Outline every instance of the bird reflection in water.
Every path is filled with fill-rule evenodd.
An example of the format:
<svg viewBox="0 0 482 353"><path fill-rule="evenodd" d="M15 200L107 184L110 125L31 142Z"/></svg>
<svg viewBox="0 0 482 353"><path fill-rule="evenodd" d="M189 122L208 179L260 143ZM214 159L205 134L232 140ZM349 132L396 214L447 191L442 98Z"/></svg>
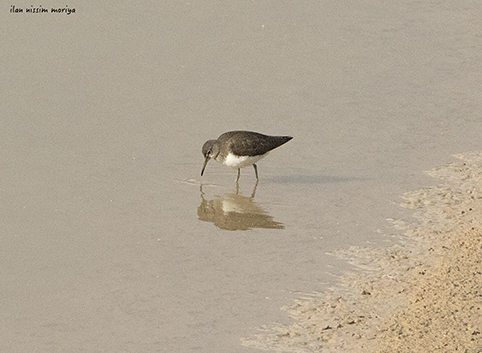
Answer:
<svg viewBox="0 0 482 353"><path fill-rule="evenodd" d="M239 184L236 188L236 194L226 193L221 196L216 196L211 200L206 200L201 184L200 190L201 196L201 203L197 211L199 220L207 222L211 222L218 228L226 230L250 230L255 228L272 229L284 229L284 224L273 220L275 219L254 202L254 198L258 182L256 183L250 197L239 195Z"/></svg>

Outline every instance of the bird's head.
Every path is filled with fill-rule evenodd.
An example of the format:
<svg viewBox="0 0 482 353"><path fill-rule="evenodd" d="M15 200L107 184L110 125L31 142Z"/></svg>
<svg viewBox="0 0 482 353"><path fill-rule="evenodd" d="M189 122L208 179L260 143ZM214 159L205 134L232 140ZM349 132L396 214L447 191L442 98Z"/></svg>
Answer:
<svg viewBox="0 0 482 353"><path fill-rule="evenodd" d="M220 151L219 148L219 144L217 140L209 140L203 145L202 150L202 152L205 159L203 167L201 173L201 177L209 160L214 158L214 159L218 156Z"/></svg>

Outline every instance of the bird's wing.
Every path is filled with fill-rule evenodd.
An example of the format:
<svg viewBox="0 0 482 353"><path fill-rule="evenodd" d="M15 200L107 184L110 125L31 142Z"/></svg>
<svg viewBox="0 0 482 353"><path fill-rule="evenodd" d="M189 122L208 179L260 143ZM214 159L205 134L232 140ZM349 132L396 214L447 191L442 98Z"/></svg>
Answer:
<svg viewBox="0 0 482 353"><path fill-rule="evenodd" d="M236 155L245 155L254 156L261 155L266 153L272 149L272 144L269 138L266 138L267 136L255 133L251 133L242 137L237 136L236 139L230 139L228 143L232 151Z"/></svg>

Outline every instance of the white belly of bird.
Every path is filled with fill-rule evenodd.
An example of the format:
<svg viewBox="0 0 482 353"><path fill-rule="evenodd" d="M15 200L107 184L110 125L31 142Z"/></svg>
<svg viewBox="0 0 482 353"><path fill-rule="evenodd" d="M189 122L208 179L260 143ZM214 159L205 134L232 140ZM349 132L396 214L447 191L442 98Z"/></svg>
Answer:
<svg viewBox="0 0 482 353"><path fill-rule="evenodd" d="M237 156L231 153L229 153L226 158L224 162L225 165L238 169L253 165L254 164L266 156L267 154L255 156Z"/></svg>

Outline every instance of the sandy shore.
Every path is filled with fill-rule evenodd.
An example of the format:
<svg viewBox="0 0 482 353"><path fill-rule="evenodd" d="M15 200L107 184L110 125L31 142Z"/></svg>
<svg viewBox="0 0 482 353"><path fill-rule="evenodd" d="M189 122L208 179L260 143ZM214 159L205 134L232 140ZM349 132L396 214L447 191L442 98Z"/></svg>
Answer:
<svg viewBox="0 0 482 353"><path fill-rule="evenodd" d="M269 325L256 336L243 340L244 345L270 350L289 352L482 352L482 152L456 155L462 160L430 171L429 175L442 180L441 185L404 194L405 203L401 206L414 209L416 222L409 224L394 220L394 225L405 230L405 234L398 245L384 249L373 249L355 247L333 254L347 259L356 266L356 270L343 276L340 286L324 293L308 295L292 306L283 308L296 320L290 327Z"/></svg>

